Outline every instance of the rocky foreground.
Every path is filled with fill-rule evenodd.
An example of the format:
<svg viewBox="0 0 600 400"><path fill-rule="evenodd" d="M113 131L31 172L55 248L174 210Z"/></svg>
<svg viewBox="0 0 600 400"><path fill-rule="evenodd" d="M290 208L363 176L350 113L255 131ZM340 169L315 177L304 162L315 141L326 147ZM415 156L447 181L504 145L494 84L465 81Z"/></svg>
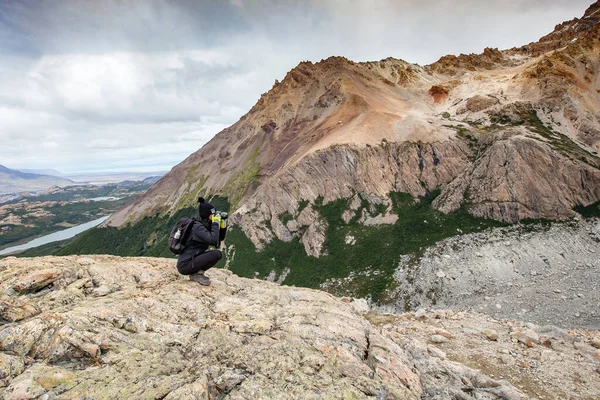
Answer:
<svg viewBox="0 0 600 400"><path fill-rule="evenodd" d="M123 258L107 256L25 258L0 260L0 398L9 399L328 399L494 399L555 398L596 399L600 397L600 332L575 330L498 320L483 315L443 310L401 314L384 314L371 312L364 301L335 297L320 291L290 287L237 277L226 270L210 270L213 285L205 288L177 274L173 260L157 258Z"/></svg>

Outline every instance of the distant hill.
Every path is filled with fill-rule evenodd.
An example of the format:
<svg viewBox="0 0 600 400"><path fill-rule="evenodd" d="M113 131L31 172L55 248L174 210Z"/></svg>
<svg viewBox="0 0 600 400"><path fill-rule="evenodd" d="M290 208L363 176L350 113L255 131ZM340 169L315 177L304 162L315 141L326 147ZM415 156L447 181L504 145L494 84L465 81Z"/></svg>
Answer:
<svg viewBox="0 0 600 400"><path fill-rule="evenodd" d="M144 182L151 183L155 183L163 176L151 176L144 179L143 180Z"/></svg>
<svg viewBox="0 0 600 400"><path fill-rule="evenodd" d="M151 176L143 179L137 180L125 180L118 183L118 185L125 186L131 185L140 182L140 181L145 183L152 184L156 183L159 179L160 181L161 176Z"/></svg>
<svg viewBox="0 0 600 400"><path fill-rule="evenodd" d="M66 186L75 184L72 180L55 176L37 174L33 173L28 173L10 169L4 166L0 165L0 194L4 194L27 191L38 191L47 189L54 186Z"/></svg>
<svg viewBox="0 0 600 400"><path fill-rule="evenodd" d="M66 177L66 175L56 170L52 169L19 169L18 172L37 174L42 175L46 175L58 177Z"/></svg>
<svg viewBox="0 0 600 400"><path fill-rule="evenodd" d="M120 171L118 172L87 172L67 174L65 176L77 183L93 184L97 185L108 184L125 184L128 182L135 182L150 179L155 179L155 181L159 180L167 171L154 171L142 172Z"/></svg>

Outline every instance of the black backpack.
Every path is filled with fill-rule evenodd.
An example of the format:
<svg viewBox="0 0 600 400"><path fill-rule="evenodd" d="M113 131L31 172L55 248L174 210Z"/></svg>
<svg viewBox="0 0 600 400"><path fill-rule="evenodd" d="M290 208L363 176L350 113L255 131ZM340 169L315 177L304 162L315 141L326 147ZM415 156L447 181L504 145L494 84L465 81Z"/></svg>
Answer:
<svg viewBox="0 0 600 400"><path fill-rule="evenodd" d="M194 224L197 220L194 218L183 218L178 220L172 229L168 241L168 246L170 251L177 255L182 253L185 248Z"/></svg>

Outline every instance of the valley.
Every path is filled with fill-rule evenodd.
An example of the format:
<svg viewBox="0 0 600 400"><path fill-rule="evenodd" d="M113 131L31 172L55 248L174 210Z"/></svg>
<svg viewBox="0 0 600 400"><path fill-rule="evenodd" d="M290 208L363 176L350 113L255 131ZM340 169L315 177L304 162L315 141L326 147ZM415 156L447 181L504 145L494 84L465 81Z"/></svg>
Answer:
<svg viewBox="0 0 600 400"><path fill-rule="evenodd" d="M7 247L27 241L34 238L91 221L100 217L109 215L147 189L156 179L145 181L127 182L123 184L89 185L79 185L60 188L56 187L39 194L18 197L0 204L0 250Z"/></svg>

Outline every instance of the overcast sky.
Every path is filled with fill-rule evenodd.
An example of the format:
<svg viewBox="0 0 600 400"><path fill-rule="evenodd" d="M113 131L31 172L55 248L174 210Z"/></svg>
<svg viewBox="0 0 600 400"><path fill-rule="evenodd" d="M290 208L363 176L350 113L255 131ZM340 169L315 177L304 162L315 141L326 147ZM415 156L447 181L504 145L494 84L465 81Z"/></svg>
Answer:
<svg viewBox="0 0 600 400"><path fill-rule="evenodd" d="M0 0L0 164L12 168L53 168L65 173L125 170L168 170L199 148L221 130L237 121L277 79L281 80L289 70L303 60L315 62L333 55L342 55L356 61L379 60L390 56L423 65L430 64L446 54L481 53L485 47L509 48L529 43L552 31L556 24L582 15L593 0L282 0L21 0Z"/></svg>

